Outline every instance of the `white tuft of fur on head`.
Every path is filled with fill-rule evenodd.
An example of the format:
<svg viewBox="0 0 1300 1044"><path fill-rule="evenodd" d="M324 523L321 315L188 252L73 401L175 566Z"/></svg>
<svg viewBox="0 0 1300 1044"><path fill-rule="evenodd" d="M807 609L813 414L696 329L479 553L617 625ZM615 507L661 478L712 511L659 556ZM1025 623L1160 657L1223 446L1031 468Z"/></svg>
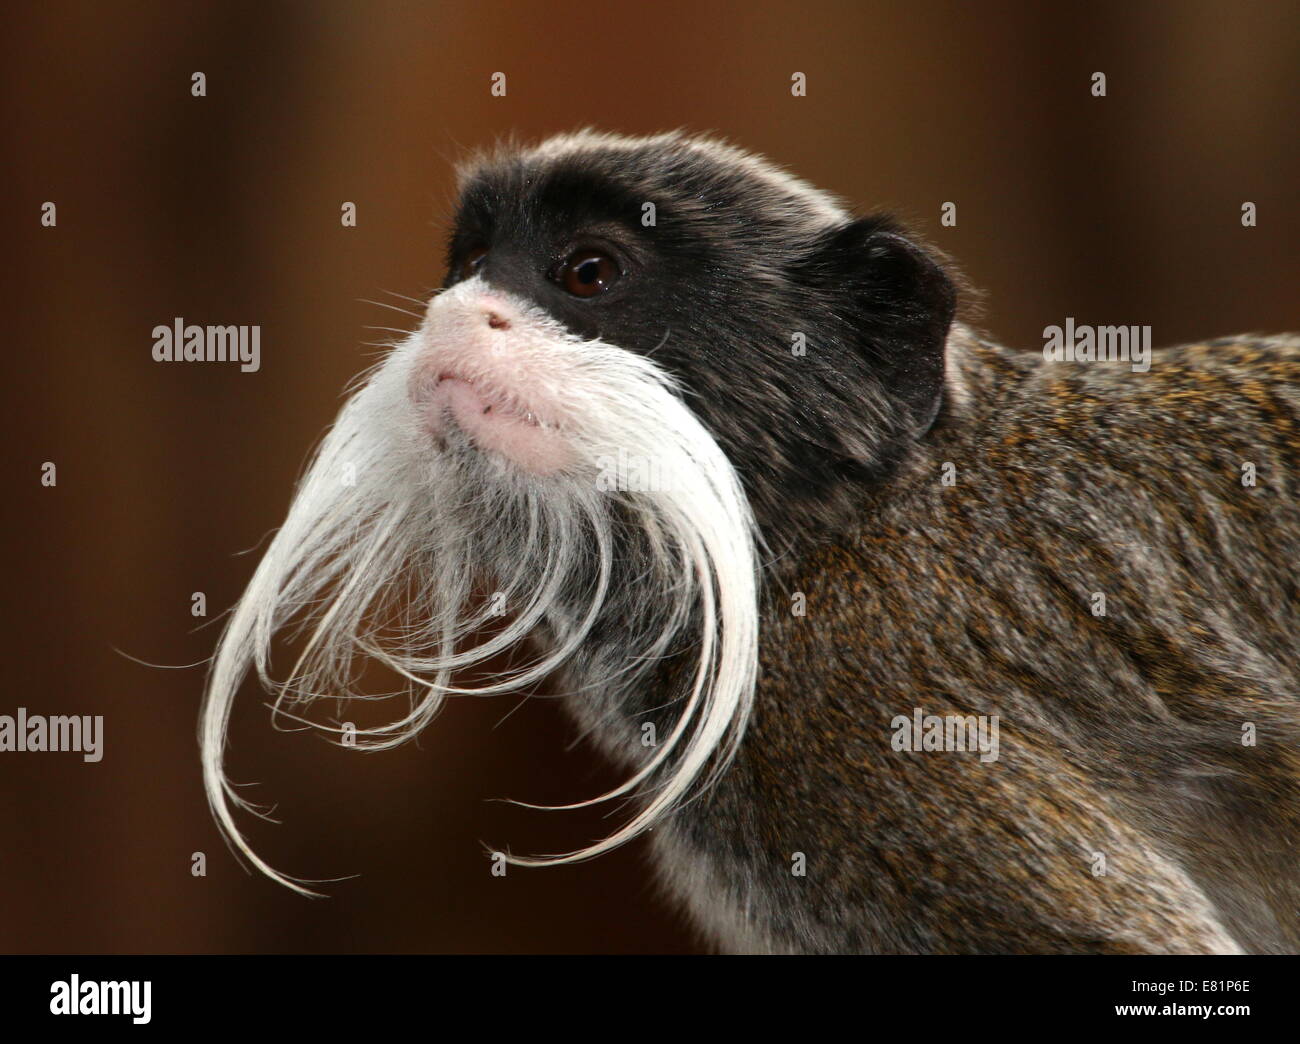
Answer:
<svg viewBox="0 0 1300 1044"><path fill-rule="evenodd" d="M732 758L751 711L758 656L757 536L748 503L731 462L685 404L671 378L649 358L600 341L577 339L538 308L491 290L477 277L435 296L420 329L394 348L343 408L303 478L289 512L226 626L212 664L199 728L206 796L223 834L254 867L299 892L316 894L269 865L251 849L235 821L235 807L250 808L226 777L223 766L233 700L251 668L282 704L357 695L359 664L372 657L404 677L410 709L394 722L356 735L359 748L390 748L413 737L433 719L446 695L484 695L521 689L572 664L615 598L611 582L630 518L641 536L648 564L632 594L640 605L662 605L655 627L620 632L621 663L581 682L622 692L685 639L697 644L699 658L672 731L621 786L583 805L639 792L641 810L610 836L578 852L512 860L520 864L564 863L607 852L656 824ZM509 674L473 688L453 685L453 675L531 639L542 652ZM280 630L293 623L306 642L285 681L276 684L270 672L272 642ZM647 490L608 482L610 461L649 460L660 481Z"/></svg>

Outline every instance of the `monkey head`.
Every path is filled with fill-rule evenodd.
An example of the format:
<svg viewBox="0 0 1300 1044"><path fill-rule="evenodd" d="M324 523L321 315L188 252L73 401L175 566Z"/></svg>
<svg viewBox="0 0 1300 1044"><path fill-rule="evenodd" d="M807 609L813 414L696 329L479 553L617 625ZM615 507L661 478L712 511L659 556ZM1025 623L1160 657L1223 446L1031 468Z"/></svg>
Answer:
<svg viewBox="0 0 1300 1044"><path fill-rule="evenodd" d="M464 167L445 281L414 330L366 377L327 436L225 631L212 666L201 731L206 790L218 822L250 862L293 887L246 846L232 815L239 798L223 774L225 735L235 691L251 669L284 700L353 693L357 658L378 658L403 680L410 711L360 737L360 746L391 746L419 733L446 695L517 690L558 672L568 679L579 714L626 699L649 684L656 664L685 650L694 663L681 690L655 696L678 707L666 738L634 759L630 780L605 797L627 794L651 781L639 813L608 838L570 857L580 858L622 843L654 823L729 759L744 730L755 688L763 543L781 551L791 531L825 530L845 521L856 488L882 480L941 408L944 348L955 296L944 269L884 219L855 220L833 199L757 158L717 142L674 134L638 139L582 133L479 157ZM467 689L458 672L527 642L541 651L507 674ZM287 680L269 678L270 649L277 632L294 619L306 636Z"/></svg>
<svg viewBox="0 0 1300 1044"><path fill-rule="evenodd" d="M532 150L501 149L469 161L461 170L461 195L448 251L447 293L433 298L424 329L433 380L439 379L438 352L447 351L479 376L479 390L515 407L488 411L460 427L481 450L501 452L522 467L561 467L563 437L555 432L575 375L565 370L579 354L564 348L566 337L595 340L652 360L674 383L734 467L766 537L780 545L782 524L796 514L809 525L824 521L855 483L879 478L934 417L941 402L944 343L954 311L954 287L942 267L883 218L853 219L833 198L763 161L712 140L670 134L644 139L582 133L555 138ZM452 406L462 421L474 401L455 383L431 408ZM549 353L544 344L561 328L564 334ZM512 422L532 414L532 431ZM599 409L599 387L584 407Z"/></svg>

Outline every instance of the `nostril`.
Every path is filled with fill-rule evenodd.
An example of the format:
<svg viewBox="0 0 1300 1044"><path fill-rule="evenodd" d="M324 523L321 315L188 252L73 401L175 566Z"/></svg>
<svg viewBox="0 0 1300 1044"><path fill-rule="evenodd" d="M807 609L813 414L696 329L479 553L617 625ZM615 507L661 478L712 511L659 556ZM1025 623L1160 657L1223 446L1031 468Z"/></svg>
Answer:
<svg viewBox="0 0 1300 1044"><path fill-rule="evenodd" d="M487 317L488 325L494 329L502 330L509 329L510 325L507 319L495 312L487 311Z"/></svg>

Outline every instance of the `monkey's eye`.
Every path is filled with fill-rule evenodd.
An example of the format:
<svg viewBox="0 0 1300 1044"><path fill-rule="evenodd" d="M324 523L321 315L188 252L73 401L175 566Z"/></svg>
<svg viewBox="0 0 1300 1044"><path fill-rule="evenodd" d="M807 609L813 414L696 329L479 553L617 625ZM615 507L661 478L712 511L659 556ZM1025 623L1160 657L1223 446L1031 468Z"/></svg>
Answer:
<svg viewBox="0 0 1300 1044"><path fill-rule="evenodd" d="M561 263L553 277L568 293L585 298L593 297L608 290L623 275L616 261L607 255L593 250L581 250L572 254Z"/></svg>
<svg viewBox="0 0 1300 1044"><path fill-rule="evenodd" d="M459 269L459 280L468 279L475 275L488 253L487 249L483 247L477 247L468 252Z"/></svg>

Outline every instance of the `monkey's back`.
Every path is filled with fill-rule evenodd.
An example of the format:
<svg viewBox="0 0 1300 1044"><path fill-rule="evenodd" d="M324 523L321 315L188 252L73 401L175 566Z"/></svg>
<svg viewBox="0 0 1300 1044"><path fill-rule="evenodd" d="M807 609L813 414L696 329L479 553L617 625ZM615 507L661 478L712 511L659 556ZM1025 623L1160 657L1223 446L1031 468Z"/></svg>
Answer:
<svg viewBox="0 0 1300 1044"><path fill-rule="evenodd" d="M1115 364L1052 364L975 340L959 330L951 343L954 380L965 389L894 483L872 495L854 537L814 553L783 574L765 615L758 708L734 767L660 837L667 877L730 948L969 952L1185 952L1300 949L1300 675L1300 506L1300 340L1242 338L1155 352L1149 374ZM999 721L1000 750L992 762L971 751L896 751L890 724L918 712ZM806 597L806 616L790 612L795 592Z"/></svg>

